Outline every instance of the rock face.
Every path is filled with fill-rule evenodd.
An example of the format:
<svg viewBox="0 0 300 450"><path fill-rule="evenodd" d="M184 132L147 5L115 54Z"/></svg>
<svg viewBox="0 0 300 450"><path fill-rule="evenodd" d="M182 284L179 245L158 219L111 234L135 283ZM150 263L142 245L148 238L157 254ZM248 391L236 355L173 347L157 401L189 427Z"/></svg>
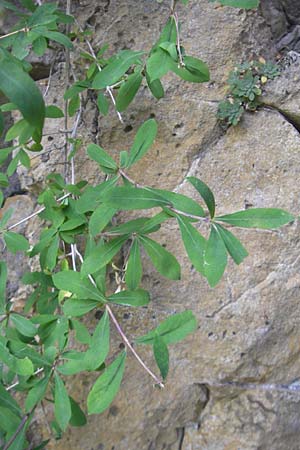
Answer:
<svg viewBox="0 0 300 450"><path fill-rule="evenodd" d="M262 0L260 5L262 13L271 29L275 39L278 50L291 50L300 51L300 6L299 2L292 0Z"/></svg>
<svg viewBox="0 0 300 450"><path fill-rule="evenodd" d="M277 232L238 231L239 236L251 254L240 267L229 264L222 282L214 290L193 270L184 253L177 228L172 224L163 228L158 239L175 253L182 265L182 281L174 283L160 277L145 260L144 286L150 290L153 301L149 310L133 311L116 310L128 336L133 338L154 327L165 315L188 308L194 311L199 321L199 331L171 350L171 370L166 388L161 391L154 389L150 380L133 359L129 357L121 391L109 410L100 416L91 416L85 429L69 429L61 441L48 444L48 449L79 450L298 450L300 438L300 397L294 392L273 390L272 384L289 384L298 378L300 372L299 225L294 223ZM106 118L100 118L92 102L88 102L79 132L85 145L76 156L76 176L97 182L100 177L94 164L86 159L85 144L94 140L113 155L130 146L135 132L144 119L155 115L159 124L159 134L153 148L131 174L136 180L152 186L171 189L197 197L184 180L186 175L195 175L207 183L216 194L218 213L228 213L248 207L282 207L298 215L300 203L299 188L300 137L298 129L277 110L290 108L297 117L296 105L290 105L297 82L287 94L283 87L289 76L289 67L269 88L266 102L274 108L246 114L239 126L224 133L215 119L217 103L224 95L224 81L235 63L257 54L269 58L277 52L274 43L282 31L274 31L275 39L260 12L244 12L228 8L218 8L204 0L191 0L188 8L180 7L183 42L189 53L208 61L211 71L211 82L204 85L193 85L182 82L172 76L165 78L166 97L157 103L143 90L124 115L125 124L120 124L112 110ZM94 29L93 44L98 47L107 41L112 51L124 48L149 49L168 15L168 8L155 2L126 0L97 1L85 0L75 5L74 12L83 25L87 24ZM34 160L32 173L19 172L22 186L35 194L47 171L60 169L63 142L56 140L55 132L60 126L49 121L44 154ZM287 11L280 29L300 17L296 1L262 1L262 11ZM85 374L69 382L70 391L75 398L83 402L95 377ZM64 75L62 70L53 74L47 102L61 105ZM153 355L142 347L141 353L151 365ZM112 353L119 347L120 339L113 333ZM277 83L281 83L282 90L278 94Z"/></svg>

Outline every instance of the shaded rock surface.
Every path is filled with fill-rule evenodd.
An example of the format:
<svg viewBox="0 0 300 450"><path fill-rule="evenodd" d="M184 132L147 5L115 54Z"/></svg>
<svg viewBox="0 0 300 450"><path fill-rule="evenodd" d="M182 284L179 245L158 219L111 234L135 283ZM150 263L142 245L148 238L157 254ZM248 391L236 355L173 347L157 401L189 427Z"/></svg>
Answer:
<svg viewBox="0 0 300 450"><path fill-rule="evenodd" d="M129 356L121 391L108 411L100 416L91 416L85 429L69 429L61 441L48 443L47 448L62 450L201 450L296 450L300 439L300 419L299 398L293 394L217 387L213 384L231 381L259 383L290 383L300 376L299 226L297 222L275 232L236 231L251 254L240 267L229 264L222 282L214 290L195 272L185 255L177 227L172 223L164 227L158 236L159 241L177 256L182 266L182 281L174 283L160 277L145 258L143 286L151 291L153 301L149 309L135 311L118 308L116 312L128 335L133 338L152 328L167 315L189 308L198 316L199 328L195 334L171 349L171 370L166 388L161 391L154 389L150 380L133 359ZM224 82L233 66L244 59L259 55L269 58L276 53L274 36L259 12L245 12L228 8L216 8L205 0L192 1L187 9L180 7L183 42L188 52L208 62L211 70L211 82L203 85L191 85L171 76L165 78L166 97L158 103L143 89L124 115L124 124L119 123L113 110L106 118L99 118L93 99L88 99L79 132L83 144L76 156L76 176L96 183L102 178L95 164L86 158L86 143L97 142L114 157L122 150L130 147L136 130L145 119L155 116L159 124L159 133L153 148L131 173L138 182L191 195L197 200L197 195L184 180L187 175L198 176L210 186L216 195L218 214L227 213L250 207L281 207L297 214L300 206L299 185L300 139L298 129L276 110L289 103L289 94L277 89L278 79L271 84L266 97L273 110L264 110L251 114L247 113L238 127L229 129L225 134L216 121L217 102L224 96ZM153 1L96 1L85 0L77 3L75 13L82 25L94 28L93 44L96 48L108 41L111 52L124 48L149 49L168 15L168 8ZM57 139L57 130L64 127L63 122L49 120L44 141L45 147L42 156L33 155L31 172L19 172L22 187L36 195L48 171L63 171L63 138ZM83 404L96 375L84 375L68 379L71 394ZM62 106L64 86L64 68L61 63L58 71L53 75L47 101ZM153 357L148 348L140 348L141 355L152 365ZM112 354L119 349L120 339L113 331L112 340ZM43 418L42 412L36 423L36 436L41 437ZM291 87L290 102L297 86L295 82ZM27 231L34 237L35 229L31 224ZM80 60L75 60L76 68L80 73ZM92 329L96 322L91 318L89 325Z"/></svg>
<svg viewBox="0 0 300 450"><path fill-rule="evenodd" d="M271 29L275 39L278 51L286 49L300 51L300 5L298 1L292 0L262 0L260 6L262 13Z"/></svg>

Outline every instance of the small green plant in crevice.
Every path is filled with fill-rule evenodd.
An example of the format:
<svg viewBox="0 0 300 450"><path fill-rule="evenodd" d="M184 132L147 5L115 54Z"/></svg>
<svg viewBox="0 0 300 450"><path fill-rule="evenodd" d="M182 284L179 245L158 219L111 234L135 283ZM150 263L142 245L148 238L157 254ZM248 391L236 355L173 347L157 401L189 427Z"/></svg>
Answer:
<svg viewBox="0 0 300 450"><path fill-rule="evenodd" d="M227 81L228 85L228 93L226 99L220 102L218 108L217 117L228 125L237 125L239 122L245 110L256 111L260 103L260 98L263 92L263 87L269 80L273 80L280 74L280 70L278 66L270 62L266 62L262 57L258 61L254 60L249 62L245 62L235 67L233 71L231 71Z"/></svg>

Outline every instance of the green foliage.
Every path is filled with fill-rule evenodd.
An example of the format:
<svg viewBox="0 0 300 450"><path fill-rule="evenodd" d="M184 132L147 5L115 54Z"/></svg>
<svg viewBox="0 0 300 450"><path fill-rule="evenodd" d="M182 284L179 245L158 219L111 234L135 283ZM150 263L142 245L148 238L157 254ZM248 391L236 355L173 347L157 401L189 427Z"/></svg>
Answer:
<svg viewBox="0 0 300 450"><path fill-rule="evenodd" d="M259 5L259 0L207 0L210 2L217 2L222 5L245 9L250 9L257 8Z"/></svg>
<svg viewBox="0 0 300 450"><path fill-rule="evenodd" d="M245 110L255 111L260 104L260 98L263 92L263 88L267 81L276 78L280 73L279 68L274 64L270 62L267 62L261 58L259 61L253 61L244 63L235 67L235 69L231 72L227 81L228 85L228 93L227 98L219 103L218 111L217 115L220 120L224 121L229 125L237 125L239 122Z"/></svg>
<svg viewBox="0 0 300 450"><path fill-rule="evenodd" d="M51 402L55 419L51 424L53 433L58 440L68 426L83 426L86 422L85 410L68 393L68 377L83 372L98 372L99 376L89 393L87 403L87 414L102 413L110 406L120 387L125 367L126 352L130 352L141 362L140 358L124 332L114 313L114 309L147 307L151 296L143 287L144 258L148 258L160 276L179 281L182 270L175 256L159 242L156 232L169 220L177 224L187 256L195 269L212 288L220 281L227 265L228 255L239 265L249 253L228 227L272 229L283 226L295 219L290 213L276 208L256 208L216 216L216 196L203 181L195 177L186 178L196 190L193 198L174 192L137 183L128 173L139 169L135 165L146 155L150 158L159 127L152 117L138 128L129 148L120 152L119 158L112 158L110 151L93 143L87 145L87 155L99 170L99 182L93 186L84 180L70 182L60 173L45 174L45 186L38 199L42 209L37 213L44 224L39 237L28 240L7 225L13 210L7 209L1 214L0 229L3 246L13 254L21 251L40 264L38 270L24 274L22 280L31 290L24 302L23 311L15 310L14 302L6 297L7 267L4 261L0 262L0 438L6 445L18 430L11 448L27 449L26 431L40 402ZM14 32L0 38L0 90L9 100L0 107L0 134L4 129L4 114L18 110L23 115L6 132L5 141L15 140L14 145L0 151L0 165L14 152L5 173L0 174L0 187L8 187L10 177L20 163L29 170L31 152L43 150L42 137L44 121L75 117L74 125L82 112L82 98L93 97L102 115L108 114L109 100L114 96L118 113L128 108L142 86L147 86L155 99L163 98L164 92L161 80L169 71L188 82L202 83L209 80L209 72L205 62L187 54L181 43L180 30L177 14L172 9L170 16L149 53L127 49L105 58L105 45L95 53L89 44L87 53L81 50L89 34L75 26L70 34L62 33L64 24L72 25L73 19L59 10L56 3L44 3L39 6L30 0L21 0L22 11L13 3L0 1L0 5L19 15L20 21ZM45 105L43 97L30 76L30 66L25 60L31 51L41 57L50 46L62 45L67 53L79 44L83 61L87 65L85 75L66 90L64 112L55 105ZM277 67L261 61L239 66L230 76L230 97L219 107L219 116L234 124L238 122L245 108L252 109L257 106L264 81L278 76ZM142 363L157 385L162 386L167 377L170 365L168 346L179 342L198 329L193 311L185 310L182 298L182 311L172 314L143 336L136 338L136 344L151 344L161 379ZM111 361L110 343L111 325L115 327L127 348ZM73 160L79 147L83 147L82 139L77 138L75 124L71 137L66 138L65 145L70 149L64 164ZM258 7L258 0L220 0L221 5L249 8ZM95 325L90 319L84 321L80 319L94 309L101 317ZM134 219L125 221L121 211L135 211ZM17 398L8 391L19 390ZM48 444L45 440L38 448L43 448ZM112 292L112 275L116 285ZM188 0L180 0L187 6Z"/></svg>

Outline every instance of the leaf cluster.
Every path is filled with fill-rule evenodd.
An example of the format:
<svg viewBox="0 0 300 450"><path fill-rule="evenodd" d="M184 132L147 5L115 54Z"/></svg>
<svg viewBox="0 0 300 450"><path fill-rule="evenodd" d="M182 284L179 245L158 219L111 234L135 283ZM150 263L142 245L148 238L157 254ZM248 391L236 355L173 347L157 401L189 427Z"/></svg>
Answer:
<svg viewBox="0 0 300 450"><path fill-rule="evenodd" d="M219 119L225 122L229 125L237 125L239 122L245 110L255 111L261 103L260 98L263 92L263 88L267 81L276 78L280 73L278 66L270 62L266 62L264 59L260 58L260 60L247 62L244 63L235 67L235 69L231 72L227 81L228 87L228 91L227 98L219 103L217 115Z"/></svg>
<svg viewBox="0 0 300 450"><path fill-rule="evenodd" d="M160 275L176 282L181 276L181 268L176 256L159 241L155 233L169 221L176 223L187 256L193 268L212 288L220 282L230 257L238 265L249 254L234 232L237 227L248 228L275 229L295 220L289 212L276 208L255 208L217 215L215 195L203 180L191 176L186 180L195 189L193 197L170 191L137 183L129 174L134 173L140 160L152 149L159 127L154 119L149 119L138 128L130 148L121 151L115 160L109 151L94 143L86 146L87 155L99 169L100 183L93 185L84 180L69 184L61 173L45 175L45 185L38 198L41 209L38 215L43 222L43 228L38 238L29 242L22 234L11 231L15 227L8 224L13 210L8 210L0 216L0 238L10 253L22 252L39 262L35 270L24 274L22 282L28 289L23 309L17 310L12 299L7 298L6 287L9 275L6 263L0 260L0 442L17 450L27 448L26 432L40 403L49 402L53 407L54 418L50 425L53 434L58 440L68 426L84 426L87 414L99 414L107 409L119 391L126 366L127 353L131 352L141 363L136 347L150 344L161 378L157 377L142 360L142 365L159 386L163 386L170 368L169 346L179 342L197 330L197 322L192 310L175 311L153 329L142 336L134 336L134 347L125 334L114 313L129 308L146 308L150 301L150 293L143 288L143 275L146 259ZM16 110L21 112L22 118L14 123L5 136L6 142L14 140L15 145L1 150L0 165L13 155L5 174L0 175L0 187L9 186L8 177L13 174L19 164L30 167L30 152L42 150L42 131L45 120L62 118L65 114L55 105L45 105L43 97L28 73L29 68L25 58L32 49L39 57L54 40L70 50L75 41L85 42L87 33L75 30L67 37L60 28L73 19L61 12L53 2L38 6L31 0L21 0L22 12L13 4L1 0L0 4L21 16L16 31L0 40L0 90L9 101L1 106L0 127L5 113ZM125 50L104 59L105 45L93 54L85 52L80 56L90 63L85 78L74 83L65 93L67 115L73 117L81 107L81 96L89 90L96 92L99 113L108 114L108 92L114 90L117 111L124 111L134 99L143 82L156 99L163 97L164 91L161 80L169 71L189 82L201 83L209 79L208 67L200 60L186 54L180 40L177 16L172 9L169 19L148 55L141 51ZM277 77L276 69L268 63L255 62L239 66L230 76L231 95L238 103L236 111L227 117L232 124L246 103L255 104L265 78ZM86 405L81 405L68 393L68 377L82 372L96 372L97 378L88 394ZM111 324L116 328L125 345L125 349L111 355ZM258 0L220 0L221 5L250 8L257 6ZM73 159L82 142L75 136L67 140L72 150L68 157ZM138 217L124 221L121 211L140 213ZM92 311L98 314L96 323L89 319L87 324L86 315ZM46 440L37 448L45 448ZM12 391L20 393L17 398Z"/></svg>

